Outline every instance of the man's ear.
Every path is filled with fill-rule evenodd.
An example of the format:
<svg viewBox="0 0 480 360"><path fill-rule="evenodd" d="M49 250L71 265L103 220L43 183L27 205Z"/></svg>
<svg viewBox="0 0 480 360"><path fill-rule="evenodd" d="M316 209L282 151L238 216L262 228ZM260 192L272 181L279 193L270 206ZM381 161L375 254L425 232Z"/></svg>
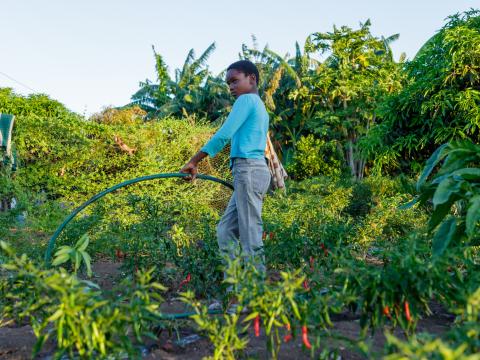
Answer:
<svg viewBox="0 0 480 360"><path fill-rule="evenodd" d="M256 78L255 74L249 74L248 78L249 77L250 86L251 85L256 85Z"/></svg>

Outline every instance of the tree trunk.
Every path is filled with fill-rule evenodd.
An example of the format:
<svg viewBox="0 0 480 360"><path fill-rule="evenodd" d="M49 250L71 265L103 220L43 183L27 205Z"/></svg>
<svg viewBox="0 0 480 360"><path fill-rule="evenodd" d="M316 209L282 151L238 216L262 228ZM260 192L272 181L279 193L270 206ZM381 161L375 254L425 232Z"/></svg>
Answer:
<svg viewBox="0 0 480 360"><path fill-rule="evenodd" d="M349 139L348 141L347 154L347 162L351 170L352 177L355 177L355 166L354 159L353 144L352 139Z"/></svg>

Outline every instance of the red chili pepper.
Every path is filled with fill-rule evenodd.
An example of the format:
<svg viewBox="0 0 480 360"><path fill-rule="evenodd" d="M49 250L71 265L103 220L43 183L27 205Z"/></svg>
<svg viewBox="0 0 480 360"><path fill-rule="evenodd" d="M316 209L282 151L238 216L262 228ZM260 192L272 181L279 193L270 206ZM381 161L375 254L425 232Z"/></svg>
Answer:
<svg viewBox="0 0 480 360"><path fill-rule="evenodd" d="M284 326L286 326L287 330L289 333L284 336L284 341L285 343L290 341L292 338L292 334L290 333L291 329L290 323L288 323Z"/></svg>
<svg viewBox="0 0 480 360"><path fill-rule="evenodd" d="M262 240L265 240L266 238L266 232L264 231L262 235Z"/></svg>
<svg viewBox="0 0 480 360"><path fill-rule="evenodd" d="M257 315L254 320L254 328L255 336L258 337L260 336L260 317L261 316Z"/></svg>
<svg viewBox="0 0 480 360"><path fill-rule="evenodd" d="M183 286L184 285L190 282L191 280L191 275L192 274L188 273L185 279L181 281L181 284L180 282L178 290L180 290Z"/></svg>
<svg viewBox="0 0 480 360"><path fill-rule="evenodd" d="M412 317L411 317L409 305L408 301L405 301L404 304L404 308L407 321L410 322L412 321Z"/></svg>
<svg viewBox="0 0 480 360"><path fill-rule="evenodd" d="M314 269L314 260L313 256L310 256L309 262L310 264L310 270L313 271Z"/></svg>
<svg viewBox="0 0 480 360"><path fill-rule="evenodd" d="M303 283L303 285L304 289L308 291L309 289L310 291L309 283L308 285L308 281L306 278Z"/></svg>
<svg viewBox="0 0 480 360"><path fill-rule="evenodd" d="M328 250L324 244L322 242L320 245L323 250L325 256L328 256Z"/></svg>
<svg viewBox="0 0 480 360"><path fill-rule="evenodd" d="M311 349L311 345L308 338L308 329L306 325L305 325L303 326L302 327L302 338L303 344L304 344L306 348Z"/></svg>
<svg viewBox="0 0 480 360"><path fill-rule="evenodd" d="M125 259L127 257L128 253L125 253L121 251L121 250L117 248L115 251L116 257L119 259Z"/></svg>
<svg viewBox="0 0 480 360"><path fill-rule="evenodd" d="M269 238L272 239L273 239L274 235L274 232L270 232L269 234Z"/></svg>

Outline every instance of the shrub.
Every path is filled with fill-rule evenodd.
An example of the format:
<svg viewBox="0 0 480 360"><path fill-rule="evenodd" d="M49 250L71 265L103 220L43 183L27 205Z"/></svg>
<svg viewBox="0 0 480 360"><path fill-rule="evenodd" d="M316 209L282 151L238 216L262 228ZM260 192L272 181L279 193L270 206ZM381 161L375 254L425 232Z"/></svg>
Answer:
<svg viewBox="0 0 480 360"><path fill-rule="evenodd" d="M296 145L296 150L292 159L292 163L287 166L287 172L294 178L300 180L308 177L320 175L331 176L339 176L342 170L343 158L334 141L326 142L321 139L316 138L311 134L306 137L302 136Z"/></svg>

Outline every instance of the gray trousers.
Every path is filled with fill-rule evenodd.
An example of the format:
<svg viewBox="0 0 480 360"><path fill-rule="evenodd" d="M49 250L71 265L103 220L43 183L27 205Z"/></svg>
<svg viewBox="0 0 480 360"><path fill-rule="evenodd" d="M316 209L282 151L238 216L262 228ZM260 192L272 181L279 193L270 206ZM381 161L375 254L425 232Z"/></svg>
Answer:
<svg viewBox="0 0 480 360"><path fill-rule="evenodd" d="M262 208L264 197L269 188L271 180L270 172L267 164L266 159L258 159L236 158L233 161L234 192L231 197L224 214L219 222L217 226L217 240L222 255L227 255L234 260L239 242L241 247L242 255L247 261L253 261L257 270L263 274L265 273L262 236L263 231Z"/></svg>

